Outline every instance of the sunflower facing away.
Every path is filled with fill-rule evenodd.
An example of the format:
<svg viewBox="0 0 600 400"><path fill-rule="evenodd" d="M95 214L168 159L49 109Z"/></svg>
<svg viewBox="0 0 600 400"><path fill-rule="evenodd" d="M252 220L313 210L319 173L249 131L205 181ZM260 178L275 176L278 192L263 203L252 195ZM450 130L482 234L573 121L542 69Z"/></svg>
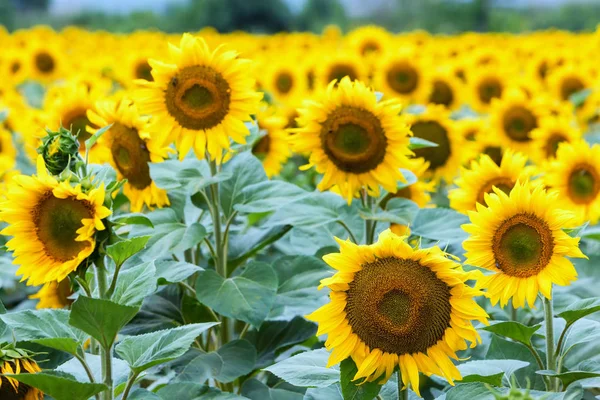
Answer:
<svg viewBox="0 0 600 400"><path fill-rule="evenodd" d="M148 131L148 119L139 115L136 107L128 98L123 98L117 101L105 101L96 103L95 111L89 110L88 115L90 120L97 126L106 126L112 124L109 130L100 137L97 143L97 159L90 159L94 162L108 162L114 167L118 174L119 179L127 179L124 189L124 193L130 201L132 212L140 212L145 204L149 208L169 205L167 194L164 190L158 188L150 177L150 162L162 162L168 155L169 149L163 146L151 137Z"/></svg>
<svg viewBox="0 0 600 400"><path fill-rule="evenodd" d="M14 237L5 244L14 254L14 263L20 265L17 274L28 280L28 285L40 285L47 282L63 280L68 274L77 269L80 263L92 253L95 247L94 233L105 228L101 220L111 214L109 209L103 206L105 191L103 187L93 189L87 193L83 192L81 186L72 187L68 182L59 182L47 172L42 156L37 158L37 176L29 176L21 175L14 177L7 187L6 200L0 203L0 220L9 224L0 234Z"/></svg>
<svg viewBox="0 0 600 400"><path fill-rule="evenodd" d="M372 193L378 196L380 184L389 192L396 193L398 181L405 181L399 168L407 168L409 164L408 156L412 153L408 148L410 131L408 127L398 115L401 107L396 101L377 101L375 93L361 82L357 81L353 82L346 77L336 86L333 81L318 101L305 101L297 119L300 128L293 129L292 145L297 152L310 155L309 162L305 169L316 166L317 172L324 174L318 186L319 190L325 190L337 185L342 196L350 202L355 194L364 186Z"/></svg>
<svg viewBox="0 0 600 400"><path fill-rule="evenodd" d="M524 307L526 302L533 308L539 292L550 300L552 295L552 284L566 286L576 279L577 273L568 257L585 257L578 247L579 239L571 237L562 229L577 225L572 212L557 208L556 202L557 198L556 194L548 194L541 184L533 187L529 183L517 183L509 195L496 187L493 194L485 194L485 201L488 206L477 205L477 211L469 211L470 223L462 226L471 236L463 243L467 264L490 270L493 274L480 277L477 282L477 288L486 289L486 296L490 298L492 305L496 305L500 301L501 308L505 306L511 298L514 308Z"/></svg>
<svg viewBox="0 0 600 400"><path fill-rule="evenodd" d="M510 193L517 181L526 181L533 173L533 169L530 165L526 167L527 157L522 154L507 150L502 157L500 165L497 165L488 155L482 154L479 160L475 160L471 161L470 168L461 168L461 176L455 182L458 187L450 191L448 195L450 202L450 207L460 212L465 213L476 209L476 203L485 205L485 201L484 197L486 193L493 193L493 187L497 188L506 193Z"/></svg>
<svg viewBox="0 0 600 400"><path fill-rule="evenodd" d="M65 279L60 282L48 282L41 287L36 294L29 296L30 299L38 299L39 301L36 307L37 309L52 308L58 308L56 309L64 308L70 305L73 301L68 297L73 294L71 288L69 279Z"/></svg>
<svg viewBox="0 0 600 400"><path fill-rule="evenodd" d="M577 222L581 224L588 220L593 224L597 223L600 218L600 145L596 144L590 147L585 141L581 140L575 143L563 143L558 146L556 157L547 167L544 182L552 192L555 192L562 207L574 211L577 216Z"/></svg>
<svg viewBox="0 0 600 400"><path fill-rule="evenodd" d="M306 317L319 324L318 335L329 334L324 346L331 352L328 366L334 365L351 356L359 369L353 380L386 382L398 365L404 386L410 385L415 392L419 393L419 371L429 376L433 374L444 376L451 383L462 378L451 359L459 360L455 351L467 349L467 340L472 348L481 340L471 321L476 320L487 323L485 312L472 298L482 293L464 284L479 273L466 273L457 262L450 260L438 247L414 250L400 237L387 230L380 235L377 244L366 246L336 239L340 245L340 252L327 255L322 259L339 272L321 281L320 288L327 287L331 290L329 303Z"/></svg>
<svg viewBox="0 0 600 400"><path fill-rule="evenodd" d="M245 124L258 109L262 94L254 91L255 81L248 72L250 60L240 59L235 51L226 51L219 47L211 52L203 39L187 34L183 34L179 47L169 46L169 59L164 61L149 60L154 81L136 80L142 87L138 92L138 106L141 114L150 114L153 118L153 131L159 136L161 141L174 140L181 160L193 148L198 158L204 158L206 150L213 160L221 161L224 150L230 149L230 139L238 143L245 143L245 138L249 133Z"/></svg>
<svg viewBox="0 0 600 400"><path fill-rule="evenodd" d="M7 400L43 400L44 394L38 389L27 385L9 377L2 376L0 379L0 398ZM1 359L0 370L2 374L18 374L23 372L35 374L42 371L35 361L26 357L9 359L5 356ZM23 350L19 350L21 353Z"/></svg>
<svg viewBox="0 0 600 400"><path fill-rule="evenodd" d="M259 129L265 133L253 146L252 153L260 159L268 177L272 177L279 174L283 166L290 156L289 134L285 128L289 120L285 116L277 114L270 114L266 112L258 115L257 121Z"/></svg>

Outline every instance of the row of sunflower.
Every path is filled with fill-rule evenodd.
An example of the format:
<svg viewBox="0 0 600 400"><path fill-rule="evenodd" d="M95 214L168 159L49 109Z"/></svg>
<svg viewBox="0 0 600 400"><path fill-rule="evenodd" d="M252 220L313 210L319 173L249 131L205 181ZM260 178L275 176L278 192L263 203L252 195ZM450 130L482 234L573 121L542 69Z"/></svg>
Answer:
<svg viewBox="0 0 600 400"><path fill-rule="evenodd" d="M25 286L5 285L7 304L16 310L3 315L1 395L8 398L37 399L44 393L57 399L198 398L406 398L412 394L429 398L516 396L521 388L541 396L584 396L598 384L578 380L600 376L600 348L589 361L576 359L568 352L587 341L579 326L597 329L595 320L584 318L600 308L600 300L580 288L572 258L594 257L598 251L595 225L600 217L600 148L595 131L600 109L595 53L600 42L598 33L541 32L518 36L498 34L445 37L418 32L394 35L378 27L363 27L344 35L332 26L319 35L298 33L262 36L239 33L222 35L210 30L180 36L149 32L119 35L68 28L61 32L41 27L0 35L4 50L0 55L0 114L1 234L7 237L3 259L11 257ZM52 350L42 373L38 365L48 348ZM25 296L39 300L36 312Z"/></svg>

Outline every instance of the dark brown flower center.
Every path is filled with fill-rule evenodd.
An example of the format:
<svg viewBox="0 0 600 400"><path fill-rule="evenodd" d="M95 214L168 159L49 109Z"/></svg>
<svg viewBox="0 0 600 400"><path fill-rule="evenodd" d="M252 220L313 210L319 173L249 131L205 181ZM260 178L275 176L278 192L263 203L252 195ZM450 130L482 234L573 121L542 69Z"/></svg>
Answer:
<svg viewBox="0 0 600 400"><path fill-rule="evenodd" d="M585 164L582 164L575 167L570 174L568 184L568 190L569 196L574 203L581 204L587 204L595 200L600 190L600 176L593 166Z"/></svg>
<svg viewBox="0 0 600 400"><path fill-rule="evenodd" d="M358 74L355 67L351 64L347 63L336 63L335 65L331 66L329 71L327 75L327 84L335 80L339 82L342 78L347 76L353 81L358 79Z"/></svg>
<svg viewBox="0 0 600 400"><path fill-rule="evenodd" d="M438 278L434 272L417 261L388 257L363 265L363 269L356 273L347 293L347 303L346 308L347 318L354 333L372 349L376 348L392 354L411 354L419 352L426 353L428 349L444 337L445 331L449 327L451 311L450 297L450 289L447 284Z"/></svg>
<svg viewBox="0 0 600 400"><path fill-rule="evenodd" d="M485 104L489 104L493 98L498 98L502 95L503 87L501 82L496 78L492 77L488 77L479 83L478 89L478 93L480 101Z"/></svg>
<svg viewBox="0 0 600 400"><path fill-rule="evenodd" d="M552 233L547 223L535 215L527 213L522 213L513 216L501 223L493 237L492 246L497 268L507 275L524 278L538 274L548 265L553 254L554 244Z"/></svg>
<svg viewBox="0 0 600 400"><path fill-rule="evenodd" d="M87 110L83 108L77 108L70 111L63 117L62 123L65 128L70 130L73 135L77 136L78 140L80 144L80 149L83 153L85 150L85 141L91 137L91 135L87 130L87 126L96 127L88 120L86 112Z"/></svg>
<svg viewBox="0 0 600 400"><path fill-rule="evenodd" d="M415 91L419 83L419 73L412 65L407 62L399 62L395 64L387 71L386 78L388 85L396 92L402 94L409 94Z"/></svg>
<svg viewBox="0 0 600 400"><path fill-rule="evenodd" d="M581 91L581 90L585 89L585 85L579 78L575 77L567 77L562 81L560 89L561 93L562 100L569 100L570 96L577 92Z"/></svg>
<svg viewBox="0 0 600 400"><path fill-rule="evenodd" d="M493 187L496 187L508 195L513 188L515 183L511 178L505 177L497 177L485 183L480 189L477 198L477 202L483 205L486 205L485 200L485 193L490 193L488 194L494 193Z"/></svg>
<svg viewBox="0 0 600 400"><path fill-rule="evenodd" d="M433 90L430 96L429 101L430 103L443 105L445 106L449 106L453 103L454 99L454 94L450 85L446 82L442 80L437 80L433 82Z"/></svg>
<svg viewBox="0 0 600 400"><path fill-rule="evenodd" d="M267 156L270 150L271 142L270 136L267 133L266 135L260 138L254 145L251 152L259 158Z"/></svg>
<svg viewBox="0 0 600 400"><path fill-rule="evenodd" d="M554 158L557 152L559 144L567 141L567 138L563 134L559 133L553 133L548 139L546 143L545 149L546 157L549 158Z"/></svg>
<svg viewBox="0 0 600 400"><path fill-rule="evenodd" d="M137 129L129 127L117 122L110 129L109 133L112 139L111 150L112 156L117 169L128 181L129 184L136 189L142 190L149 186L152 182L149 169L150 155L149 151L144 140L140 138Z"/></svg>
<svg viewBox="0 0 600 400"><path fill-rule="evenodd" d="M533 113L527 108L523 106L514 106L507 110L504 115L502 121L504 130L511 140L519 142L526 142L531 141L530 132L537 127L537 119Z"/></svg>
<svg viewBox="0 0 600 400"><path fill-rule="evenodd" d="M499 166L501 163L502 158L503 154L502 148L497 146L487 146L483 149L482 153L489 156L494 162L496 164Z"/></svg>
<svg viewBox="0 0 600 400"><path fill-rule="evenodd" d="M290 73L284 72L278 74L275 81L275 85L277 89L280 94L285 94L289 93L292 89L293 85L294 82L293 77Z"/></svg>
<svg viewBox="0 0 600 400"><path fill-rule="evenodd" d="M36 390L27 385L19 382L16 391L6 377L0 377L0 399L5 400L28 400L27 395L30 390ZM35 396L34 399L38 399ZM14 365L12 368L14 369Z"/></svg>
<svg viewBox="0 0 600 400"><path fill-rule="evenodd" d="M137 65L135 71L135 75L137 79L143 79L147 81L154 81L153 77L151 73L152 69L148 62L146 61L140 61Z"/></svg>
<svg viewBox="0 0 600 400"><path fill-rule="evenodd" d="M444 127L439 123L435 121L419 121L412 125L411 129L415 137L421 138L437 144L437 147L428 147L414 150L415 156L424 158L425 160L429 162L429 170L435 170L445 165L450 157L452 150L448 133Z"/></svg>
<svg viewBox="0 0 600 400"><path fill-rule="evenodd" d="M366 56L380 51L380 47L378 43L374 41L368 40L362 44L361 53L362 56Z"/></svg>
<svg viewBox="0 0 600 400"><path fill-rule="evenodd" d="M45 51L41 51L35 55L35 63L36 67L39 71L43 73L48 74L54 71L55 67L55 61L53 57Z"/></svg>
<svg viewBox="0 0 600 400"><path fill-rule="evenodd" d="M169 113L182 127L194 130L205 130L216 126L221 123L228 113L231 100L231 88L222 75L210 67L206 66L190 66L182 69L172 78L165 91L165 104Z"/></svg>

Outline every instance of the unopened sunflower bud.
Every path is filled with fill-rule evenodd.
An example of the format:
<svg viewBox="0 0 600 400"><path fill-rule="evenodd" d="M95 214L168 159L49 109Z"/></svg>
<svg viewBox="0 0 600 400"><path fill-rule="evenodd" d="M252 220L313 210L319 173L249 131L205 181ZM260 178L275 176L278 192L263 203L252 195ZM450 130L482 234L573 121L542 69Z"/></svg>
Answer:
<svg viewBox="0 0 600 400"><path fill-rule="evenodd" d="M62 126L56 133L47 129L48 135L42 139L42 145L37 149L38 153L42 155L47 168L50 173L54 175L58 175L68 168L74 167L76 160L80 158L79 151L79 143L76 136Z"/></svg>

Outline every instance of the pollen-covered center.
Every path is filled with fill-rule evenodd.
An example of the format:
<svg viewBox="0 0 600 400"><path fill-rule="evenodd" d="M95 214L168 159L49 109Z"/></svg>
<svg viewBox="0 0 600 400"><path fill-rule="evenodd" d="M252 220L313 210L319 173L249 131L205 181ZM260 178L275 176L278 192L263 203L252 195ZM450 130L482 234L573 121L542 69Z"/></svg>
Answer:
<svg viewBox="0 0 600 400"><path fill-rule="evenodd" d="M477 198L477 202L485 206L485 193L490 193L488 194L494 193L493 188L495 187L508 195L513 188L515 183L511 178L507 177L497 177L486 182L481 187L478 194Z"/></svg>
<svg viewBox="0 0 600 400"><path fill-rule="evenodd" d="M584 89L585 89L585 85L579 78L575 77L568 77L563 80L561 84L560 89L562 100L569 101L570 96Z"/></svg>
<svg viewBox="0 0 600 400"><path fill-rule="evenodd" d="M552 256L554 248L554 243L552 232L546 222L533 214L523 213L512 216L503 222L498 228L493 236L492 245L493 252L496 263L496 267L506 274L523 278L536 275L548 265Z"/></svg>
<svg viewBox="0 0 600 400"><path fill-rule="evenodd" d="M36 235L43 246L47 255L57 261L64 262L73 259L84 249L89 245L88 242L75 240L78 235L76 231L83 226L82 219L87 219L92 217L92 213L90 205L85 201L69 198L64 199L56 198L51 191L43 196L33 210L33 219L36 230Z"/></svg>
<svg viewBox="0 0 600 400"><path fill-rule="evenodd" d="M528 108L521 106L513 106L505 112L502 121L504 130L507 135L511 139L518 142L526 142L531 141L530 132L537 127L537 119L533 113Z"/></svg>
<svg viewBox="0 0 600 400"><path fill-rule="evenodd" d="M435 121L419 121L412 125L411 129L415 137L417 137L436 143L438 147L427 147L414 150L415 156L424 158L429 164L428 170L432 171L445 165L450 157L452 151L450 141L447 130L439 123Z"/></svg>
<svg viewBox="0 0 600 400"><path fill-rule="evenodd" d="M546 157L549 158L554 158L558 149L559 144L567 141L567 138L563 135L559 133L553 133L548 139L546 143L545 149Z"/></svg>
<svg viewBox="0 0 600 400"><path fill-rule="evenodd" d="M330 67L329 71L327 75L327 84L335 80L339 82L342 78L347 76L353 81L358 79L358 74L355 67L348 63L336 63Z"/></svg>
<svg viewBox="0 0 600 400"><path fill-rule="evenodd" d="M419 75L414 66L404 62L400 62L395 64L387 71L386 78L388 85L396 92L402 94L410 94L416 89L419 83Z"/></svg>
<svg viewBox="0 0 600 400"><path fill-rule="evenodd" d="M212 68L207 66L190 66L182 69L171 79L165 91L165 102L168 113L184 128L195 130L205 130L216 126L221 123L228 114L231 100L231 88L223 76Z"/></svg>
<svg viewBox="0 0 600 400"><path fill-rule="evenodd" d="M23 383L19 382L16 389L12 386L11 382L6 378L2 376L0 379L0 399L5 400L22 400L35 399L38 397L27 397L28 393L31 389L31 387ZM14 372L15 367L11 366Z"/></svg>
<svg viewBox="0 0 600 400"><path fill-rule="evenodd" d="M414 260L386 257L364 265L362 270L356 273L347 293L347 304L345 309L349 323L354 333L372 349L377 348L389 353L402 354L424 352L443 338L446 330L449 326L451 312L450 289L446 283L438 278L434 272Z"/></svg>
<svg viewBox="0 0 600 400"><path fill-rule="evenodd" d="M136 66L135 71L135 75L137 79L143 79L147 81L154 81L153 77L151 73L152 69L148 62L145 60L141 60Z"/></svg>
<svg viewBox="0 0 600 400"><path fill-rule="evenodd" d="M322 147L329 158L338 168L346 172L357 173L363 173L374 169L384 160L387 146L387 140L379 119L369 111L359 108L347 106L340 106L328 115L327 119L323 122L320 135Z"/></svg>
<svg viewBox="0 0 600 400"><path fill-rule="evenodd" d="M446 82L442 80L437 80L433 82L433 88L429 100L430 103L443 105L445 106L449 106L453 103L454 99L454 94L450 85Z"/></svg>
<svg viewBox="0 0 600 400"><path fill-rule="evenodd" d="M129 184L136 189L142 190L149 186L152 182L149 169L150 155L149 151L144 140L140 138L137 129L122 124L117 122L111 127L109 132L111 139L111 151L112 157L118 171L127 179Z"/></svg>
<svg viewBox="0 0 600 400"><path fill-rule="evenodd" d="M278 73L275 80L275 86L277 90L280 94L287 94L292 90L294 81L293 77L290 73L286 72Z"/></svg>
<svg viewBox="0 0 600 400"><path fill-rule="evenodd" d="M600 189L600 177L594 167L586 164L582 164L575 167L569 175L568 186L568 191L570 199L575 203L580 204L586 204L594 200L597 196Z"/></svg>
<svg viewBox="0 0 600 400"><path fill-rule="evenodd" d="M485 104L490 104L492 99L501 97L503 89L502 83L496 78L492 77L488 77L481 82L478 87L478 95L481 102Z"/></svg>
<svg viewBox="0 0 600 400"><path fill-rule="evenodd" d="M40 72L45 73L52 73L55 68L55 61L53 57L48 53L43 50L35 55L35 63L36 67Z"/></svg>

